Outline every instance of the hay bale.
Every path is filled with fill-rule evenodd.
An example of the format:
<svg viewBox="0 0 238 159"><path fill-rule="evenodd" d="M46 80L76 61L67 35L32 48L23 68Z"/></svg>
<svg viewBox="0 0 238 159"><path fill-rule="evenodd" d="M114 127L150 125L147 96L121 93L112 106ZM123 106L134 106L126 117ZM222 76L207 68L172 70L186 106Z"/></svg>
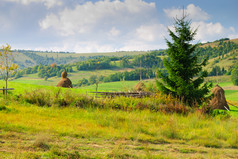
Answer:
<svg viewBox="0 0 238 159"><path fill-rule="evenodd" d="M64 70L61 74L62 79L63 78L67 78L67 72L65 71Z"/></svg>
<svg viewBox="0 0 238 159"><path fill-rule="evenodd" d="M137 83L134 88L134 91L138 92L145 91L146 87L144 83L140 81L140 82Z"/></svg>
<svg viewBox="0 0 238 159"><path fill-rule="evenodd" d="M67 72L65 71L63 71L61 75L62 77L62 79L58 82L57 87L58 87L73 88L71 80L68 78L67 77Z"/></svg>
<svg viewBox="0 0 238 159"><path fill-rule="evenodd" d="M214 95L210 102L210 105L212 109L219 109L226 110L226 108L230 110L225 97L225 93L223 89L218 85L217 85L212 89L211 93Z"/></svg>

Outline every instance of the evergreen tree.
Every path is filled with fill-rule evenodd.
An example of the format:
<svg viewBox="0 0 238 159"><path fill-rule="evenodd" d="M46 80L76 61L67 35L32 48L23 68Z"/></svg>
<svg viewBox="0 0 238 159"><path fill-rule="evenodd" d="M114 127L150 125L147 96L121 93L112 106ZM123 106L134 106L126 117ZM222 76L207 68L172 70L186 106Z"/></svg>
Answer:
<svg viewBox="0 0 238 159"><path fill-rule="evenodd" d="M167 94L171 94L175 97L180 99L191 106L196 102L201 103L205 95L208 94L211 84L205 83L203 85L204 77L207 77L207 71L202 71L202 67L206 65L208 59L206 59L199 63L198 58L198 54L195 50L199 44L194 45L189 42L193 41L197 30L193 31L190 26L191 22L186 20L186 16L184 16L180 19L176 18L174 26L176 32L172 32L169 28L168 31L171 37L173 42L166 40L168 47L168 59L164 59L164 65L167 69L168 75L164 74L160 71L158 73L159 78L163 81L157 81L157 85L160 91Z"/></svg>

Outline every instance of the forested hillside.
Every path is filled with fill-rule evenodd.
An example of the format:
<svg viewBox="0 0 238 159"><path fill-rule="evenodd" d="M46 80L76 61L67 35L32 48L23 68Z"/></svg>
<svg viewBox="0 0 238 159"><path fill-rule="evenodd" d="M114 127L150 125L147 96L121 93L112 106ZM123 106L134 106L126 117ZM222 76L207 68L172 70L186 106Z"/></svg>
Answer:
<svg viewBox="0 0 238 159"><path fill-rule="evenodd" d="M86 55L70 53L45 53L21 51L19 52L26 57L24 65L30 65L32 66L17 71L13 76L14 79L20 78L30 74L36 74L38 78L46 79L53 77L60 77L62 72L65 70L72 75L80 74L78 72L87 71L112 70L110 74L94 74L87 77L78 78L77 82L74 82L74 86L82 86L94 84L100 82L128 81L132 80L149 79L157 77L157 70L159 69L166 73L166 71L163 65L163 58L166 58L166 50L155 50L157 51L152 51L133 53L129 54L129 52L121 54L114 53L108 54L88 54ZM208 60L208 64L205 69L207 70L209 76L230 75L232 70L237 67L238 49L238 39L230 40L226 39L221 39L211 43L200 44L196 51L200 53L199 57L201 60L207 58ZM16 59L22 60L20 57Z"/></svg>
<svg viewBox="0 0 238 159"><path fill-rule="evenodd" d="M127 51L128 52L120 51L122 52L104 53L79 53L59 52L52 52L44 51L46 52L41 51L25 50L13 50L14 56L15 54L15 58L14 62L19 65L19 68L22 69L29 67L33 67L33 66L41 64L42 65L49 65L53 63L56 63L57 65L73 63L80 61L85 61L89 59L93 59L106 56L113 57L119 57L135 55L144 54L148 52L142 51L135 51L131 52Z"/></svg>

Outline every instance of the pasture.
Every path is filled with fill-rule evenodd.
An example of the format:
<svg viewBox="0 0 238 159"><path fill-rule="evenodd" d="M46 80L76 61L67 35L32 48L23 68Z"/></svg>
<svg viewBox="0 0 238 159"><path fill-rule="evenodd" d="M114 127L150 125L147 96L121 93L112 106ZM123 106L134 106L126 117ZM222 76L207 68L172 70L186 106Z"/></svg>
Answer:
<svg viewBox="0 0 238 159"><path fill-rule="evenodd" d="M35 92L41 92L38 90L44 90L47 92L56 92L59 90L55 86L58 79L46 81L38 78L36 83L46 84L44 85L35 85L32 79L38 77L34 74L29 77L23 78L9 82L9 88L15 88L15 91L9 91L9 96L7 100L0 95L0 158L104 158L238 158L238 109L231 106L231 111L228 115L212 117L213 116L202 115L197 112L191 112L186 115L177 114L175 113L169 114L147 110L120 110L109 108L92 107L86 104L83 108L71 106L66 107L50 106L38 106L34 104L29 104L26 100L17 98L23 94ZM98 91L130 91L139 81L119 81L121 82L99 83ZM233 103L238 103L237 95L238 91L234 89L231 82L225 80L218 84L225 88L226 98ZM70 89L61 89L69 95L73 93L83 98L85 94L90 95L90 92L94 92L96 87L94 84L90 86ZM118 98L114 100L108 100L111 104L122 103L126 104L126 100L130 103L131 99ZM150 80L145 82L147 86L154 82ZM0 87L4 87L4 82L0 81ZM144 99L149 101L151 99Z"/></svg>
<svg viewBox="0 0 238 159"><path fill-rule="evenodd" d="M1 98L0 103L1 107L0 114L0 129L1 127L0 140L1 144L0 149L0 158L234 158L238 157L237 149L238 147L238 133L237 129L238 125L238 117L233 117L229 118L223 117L215 117L203 116L197 113L191 113L187 115L171 114L165 114L146 110L134 111L126 111L110 109L66 107L41 107L23 102L7 101Z"/></svg>

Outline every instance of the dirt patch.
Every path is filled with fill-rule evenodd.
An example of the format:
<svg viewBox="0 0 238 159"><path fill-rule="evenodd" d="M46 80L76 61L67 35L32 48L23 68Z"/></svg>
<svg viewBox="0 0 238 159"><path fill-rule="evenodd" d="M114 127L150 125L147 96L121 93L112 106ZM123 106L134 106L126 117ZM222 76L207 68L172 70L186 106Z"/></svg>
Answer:
<svg viewBox="0 0 238 159"><path fill-rule="evenodd" d="M228 87L223 87L224 90L238 90L238 86L226 86Z"/></svg>

